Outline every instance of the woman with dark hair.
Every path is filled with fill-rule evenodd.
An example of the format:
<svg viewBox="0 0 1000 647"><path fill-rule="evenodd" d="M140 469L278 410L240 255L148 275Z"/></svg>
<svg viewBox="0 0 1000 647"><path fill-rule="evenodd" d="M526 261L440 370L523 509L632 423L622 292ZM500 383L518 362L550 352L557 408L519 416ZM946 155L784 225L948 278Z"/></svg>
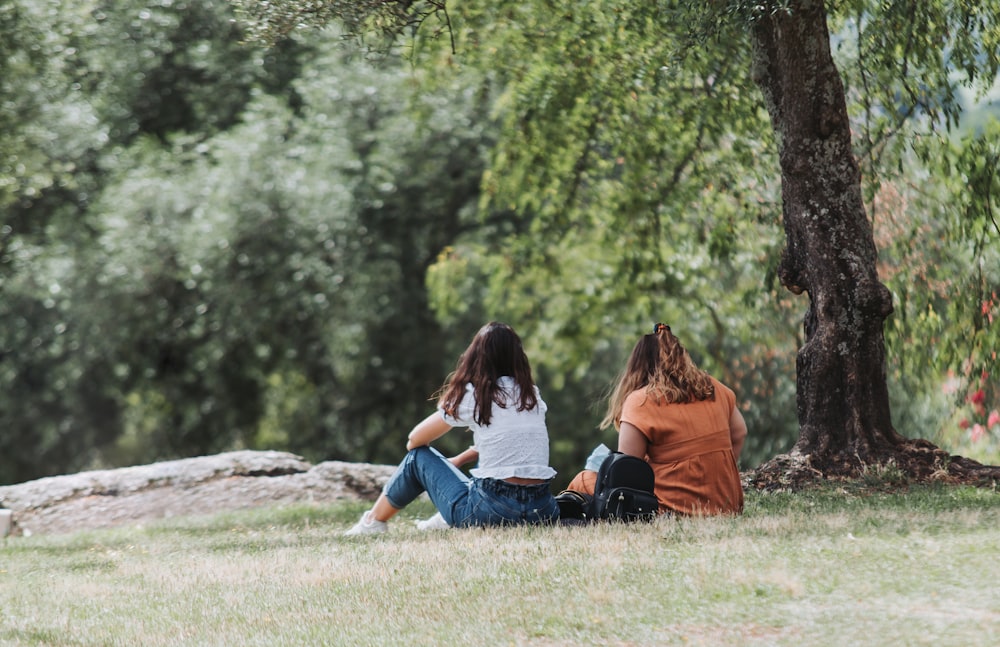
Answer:
<svg viewBox="0 0 1000 647"><path fill-rule="evenodd" d="M348 536L384 532L391 517L426 490L446 525L460 527L552 522L558 519L558 506L550 491L550 482L557 472L549 466L549 443L545 419L546 407L532 378L531 369L519 336L506 324L491 322L480 330L460 358L454 372L441 389L437 411L418 424L409 434L406 455L383 489L371 510L364 513L358 523L344 534ZM469 427L473 433L474 446L450 460L428 445L454 427ZM478 459L478 466L467 476L457 468Z"/></svg>
<svg viewBox="0 0 1000 647"><path fill-rule="evenodd" d="M746 422L736 405L734 392L697 366L668 325L657 323L652 334L644 335L637 343L610 396L607 413L601 424L602 428L613 426L618 430L618 451L643 458L652 466L655 477L655 492L662 512L670 511L683 514L717 514L742 512L744 497L737 463L747 432ZM575 477L567 489L593 494L596 473L587 469Z"/></svg>

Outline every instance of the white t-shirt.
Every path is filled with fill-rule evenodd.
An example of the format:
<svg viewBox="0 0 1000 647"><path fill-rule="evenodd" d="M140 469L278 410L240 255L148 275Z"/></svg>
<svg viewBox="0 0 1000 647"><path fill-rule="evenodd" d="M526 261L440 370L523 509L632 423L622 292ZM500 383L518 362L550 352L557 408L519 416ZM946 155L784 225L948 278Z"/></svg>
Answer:
<svg viewBox="0 0 1000 647"><path fill-rule="evenodd" d="M532 410L518 411L519 389L512 377L504 376L497 381L506 396L506 408L492 402L491 419L490 425L482 426L474 421L475 397L472 384L468 385L454 417L439 409L443 420L453 427L468 427L473 431L474 444L479 453L478 467L469 471L474 477L501 479L516 477L534 479L550 479L558 473L549 465L549 444L545 416L547 406L534 386L538 405Z"/></svg>

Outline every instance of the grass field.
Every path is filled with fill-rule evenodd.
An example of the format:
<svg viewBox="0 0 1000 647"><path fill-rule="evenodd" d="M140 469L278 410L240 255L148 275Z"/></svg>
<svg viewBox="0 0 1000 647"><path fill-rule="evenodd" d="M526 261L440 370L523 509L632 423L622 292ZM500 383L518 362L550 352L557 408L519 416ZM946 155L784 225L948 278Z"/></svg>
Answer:
<svg viewBox="0 0 1000 647"><path fill-rule="evenodd" d="M799 494L749 494L744 517L719 519L661 519L653 524L419 532L411 521L432 511L425 502L403 512L385 536L347 539L339 536L364 509L360 504L289 508L173 520L148 526L50 537L13 537L0 542L0 645L865 645L1000 645L1000 491L923 485L898 494L839 487Z"/></svg>

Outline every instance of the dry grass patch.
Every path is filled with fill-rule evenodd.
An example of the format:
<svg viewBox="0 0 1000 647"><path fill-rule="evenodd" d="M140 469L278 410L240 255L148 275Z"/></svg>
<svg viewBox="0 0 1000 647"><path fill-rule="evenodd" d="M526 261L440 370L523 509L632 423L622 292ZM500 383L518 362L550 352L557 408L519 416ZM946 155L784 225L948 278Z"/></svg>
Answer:
<svg viewBox="0 0 1000 647"><path fill-rule="evenodd" d="M410 510L383 536L345 539L339 535L360 513L359 505L297 508L169 521L154 526L53 537L10 538L0 548L0 645L434 645L463 644L558 645L837 645L849 644L988 645L1000 643L1000 593L994 584L1000 577L1000 501L996 492L934 488L897 496L859 496L832 490L777 497L750 493L746 516L734 519L661 519L652 524L419 532L410 521L429 512L426 507Z"/></svg>

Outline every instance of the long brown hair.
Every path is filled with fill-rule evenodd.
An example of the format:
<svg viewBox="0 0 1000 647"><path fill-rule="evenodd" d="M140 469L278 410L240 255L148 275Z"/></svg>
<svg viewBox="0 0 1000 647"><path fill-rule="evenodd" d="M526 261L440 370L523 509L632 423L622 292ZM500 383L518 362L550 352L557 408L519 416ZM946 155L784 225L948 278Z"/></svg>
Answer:
<svg viewBox="0 0 1000 647"><path fill-rule="evenodd" d="M666 324L656 324L654 333L645 335L637 342L609 397L608 411L601 423L602 428L613 426L619 428L624 401L630 393L642 389L658 403L687 403L697 401L714 400L715 390L711 377L704 371L698 368L687 351Z"/></svg>
<svg viewBox="0 0 1000 647"><path fill-rule="evenodd" d="M533 410L538 404L530 366L520 338L510 325L497 322L490 322L481 328L459 359L455 370L440 390L439 406L449 415L454 416L466 392L466 385L471 383L475 397L474 419L477 424L485 426L491 422L493 404L506 408L509 394L498 385L499 378L506 376L512 377L519 390L518 411Z"/></svg>

